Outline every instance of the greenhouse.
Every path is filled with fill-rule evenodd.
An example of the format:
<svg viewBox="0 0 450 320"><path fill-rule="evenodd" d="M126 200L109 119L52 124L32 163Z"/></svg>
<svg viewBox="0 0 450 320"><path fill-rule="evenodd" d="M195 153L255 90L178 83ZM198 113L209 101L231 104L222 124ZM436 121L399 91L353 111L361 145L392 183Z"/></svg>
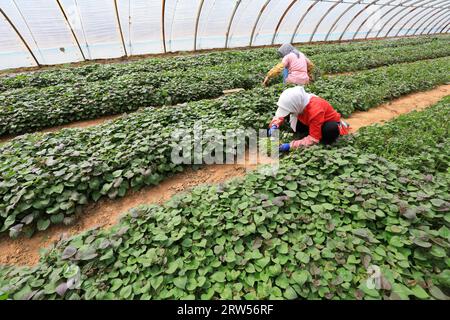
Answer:
<svg viewBox="0 0 450 320"><path fill-rule="evenodd" d="M450 300L450 0L0 0L0 300L291 300L297 303L306 300Z"/></svg>

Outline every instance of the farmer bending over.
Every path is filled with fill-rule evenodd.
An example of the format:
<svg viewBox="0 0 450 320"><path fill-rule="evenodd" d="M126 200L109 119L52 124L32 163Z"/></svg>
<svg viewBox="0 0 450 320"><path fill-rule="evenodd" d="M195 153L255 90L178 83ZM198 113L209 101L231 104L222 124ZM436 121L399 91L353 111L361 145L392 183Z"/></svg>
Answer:
<svg viewBox="0 0 450 320"><path fill-rule="evenodd" d="M283 44L278 50L278 55L282 58L282 62L278 64L269 71L262 84L266 87L271 78L277 77L281 72L283 75L283 83L291 83L299 85L305 85L309 83L311 77L309 72L311 71L314 66L308 58L304 54L300 52L294 47L290 44Z"/></svg>
<svg viewBox="0 0 450 320"><path fill-rule="evenodd" d="M268 135L271 136L275 130L279 129L285 118L290 114L290 125L294 133L294 139L299 139L289 143L280 144L280 152L287 152L291 149L302 147L306 147L321 142L325 144L330 144L337 140L338 136L348 134L349 130L348 124L341 120L340 114L334 110L330 103L322 98L306 92L303 87L299 86L287 89L281 94L277 104L278 108L276 112L275 116L269 125Z"/></svg>

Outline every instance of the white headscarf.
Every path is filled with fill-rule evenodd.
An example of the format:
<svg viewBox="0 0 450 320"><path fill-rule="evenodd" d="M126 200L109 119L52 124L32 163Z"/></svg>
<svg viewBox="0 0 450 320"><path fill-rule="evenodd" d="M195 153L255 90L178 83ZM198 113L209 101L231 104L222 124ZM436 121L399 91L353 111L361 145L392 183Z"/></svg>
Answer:
<svg viewBox="0 0 450 320"><path fill-rule="evenodd" d="M287 115L291 115L290 120L290 125L294 132L296 131L297 120L297 116L303 113L304 109L308 104L310 100L314 95L306 92L302 86L297 86L295 87L286 89L281 95L277 103L278 108L276 112L275 117L286 117Z"/></svg>

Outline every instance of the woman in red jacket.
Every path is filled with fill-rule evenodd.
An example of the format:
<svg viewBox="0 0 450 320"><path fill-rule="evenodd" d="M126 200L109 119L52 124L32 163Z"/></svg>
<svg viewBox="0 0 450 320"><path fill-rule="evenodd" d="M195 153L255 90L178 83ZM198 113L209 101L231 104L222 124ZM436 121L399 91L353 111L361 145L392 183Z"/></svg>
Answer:
<svg viewBox="0 0 450 320"><path fill-rule="evenodd" d="M348 134L349 130L348 124L341 120L340 114L334 110L330 103L319 97L306 92L303 87L297 86L286 90L282 93L277 103L278 107L275 116L269 125L269 136L280 127L286 117L290 114L290 124L295 136L302 138L280 146L280 152L286 152L292 149L309 146L321 142L325 144L330 144L337 140L340 135Z"/></svg>

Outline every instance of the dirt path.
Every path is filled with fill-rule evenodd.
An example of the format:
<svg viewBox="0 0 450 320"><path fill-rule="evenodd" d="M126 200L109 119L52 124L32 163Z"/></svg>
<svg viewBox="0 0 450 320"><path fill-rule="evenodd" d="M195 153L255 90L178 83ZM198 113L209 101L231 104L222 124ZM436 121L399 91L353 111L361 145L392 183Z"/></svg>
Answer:
<svg viewBox="0 0 450 320"><path fill-rule="evenodd" d="M382 123L400 115L406 113L408 113L414 110L421 110L436 103L444 97L450 94L450 84L446 84L426 92L419 92L402 97L366 111L359 111L354 113L347 119L352 128L351 132L355 132L361 127L367 126L376 123Z"/></svg>
<svg viewBox="0 0 450 320"><path fill-rule="evenodd" d="M255 169L257 165L251 164L241 165L235 164L233 165L215 165L205 166L199 170L188 169L184 172L167 179L157 186L145 188L138 192L130 192L126 197L113 200L105 199L88 206L75 224L71 226L52 226L46 231L37 233L30 239L21 239L13 240L5 236L0 237L0 264L17 265L35 265L39 259L39 249L48 246L57 241L63 236L70 236L94 227L107 227L115 224L120 216L128 210L141 204L158 203L164 202L177 193L185 191L195 186L203 184L221 183L230 179L244 176L247 170ZM347 119L352 128L353 133L361 127L376 123L384 122L401 114L423 109L439 101L443 97L450 94L450 85L444 85L429 91L412 94L382 105L365 112L357 112ZM260 163L268 163L270 159L261 159ZM92 121L85 121L86 125Z"/></svg>

